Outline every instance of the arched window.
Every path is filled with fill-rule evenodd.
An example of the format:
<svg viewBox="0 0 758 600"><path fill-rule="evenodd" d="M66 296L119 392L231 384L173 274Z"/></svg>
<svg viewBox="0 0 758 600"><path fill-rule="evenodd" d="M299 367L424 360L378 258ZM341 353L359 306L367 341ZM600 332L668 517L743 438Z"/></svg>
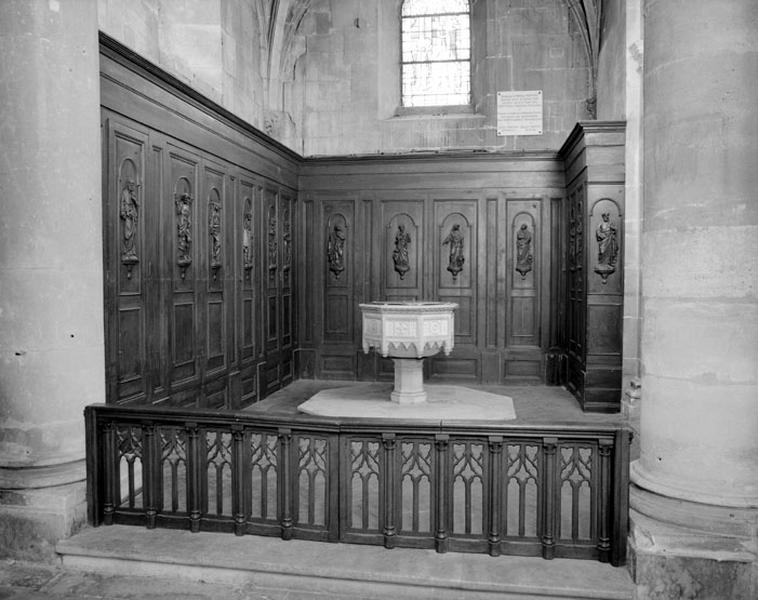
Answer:
<svg viewBox="0 0 758 600"><path fill-rule="evenodd" d="M404 0L401 8L402 34L402 106L409 107L451 105L470 105L470 8L468 0Z"/></svg>

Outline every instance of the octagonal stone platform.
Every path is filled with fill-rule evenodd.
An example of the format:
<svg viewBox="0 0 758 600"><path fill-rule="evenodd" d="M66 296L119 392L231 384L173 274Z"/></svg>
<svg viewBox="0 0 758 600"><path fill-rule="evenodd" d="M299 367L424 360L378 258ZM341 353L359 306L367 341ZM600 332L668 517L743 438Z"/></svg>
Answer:
<svg viewBox="0 0 758 600"><path fill-rule="evenodd" d="M513 402L511 397L454 385L426 385L427 402L418 403L405 403L391 402L389 398L393 385L389 383L358 383L360 384L322 390L297 407L299 411L308 414L329 417L395 419L406 421L419 420L452 421L508 421L516 418Z"/></svg>

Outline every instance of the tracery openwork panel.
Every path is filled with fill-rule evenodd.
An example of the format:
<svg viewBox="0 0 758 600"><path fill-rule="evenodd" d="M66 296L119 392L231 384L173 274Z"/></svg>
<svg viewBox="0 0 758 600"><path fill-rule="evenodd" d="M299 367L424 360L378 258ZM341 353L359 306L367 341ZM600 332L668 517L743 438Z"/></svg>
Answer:
<svg viewBox="0 0 758 600"><path fill-rule="evenodd" d="M160 462L161 484L158 490L159 497L158 506L162 512L179 513L186 513L187 509L187 464L186 435L185 430L177 427L161 427L159 435L160 443Z"/></svg>
<svg viewBox="0 0 758 600"><path fill-rule="evenodd" d="M312 526L326 526L327 522L329 466L328 450L329 448L327 438L298 436L297 441L297 466L298 494L296 498L298 505L296 511L298 524Z"/></svg>
<svg viewBox="0 0 758 600"><path fill-rule="evenodd" d="M400 531L404 533L431 533L433 529L433 499L432 490L433 456L434 448L432 442L427 442L415 440L409 440L400 443L400 478L401 482L400 493Z"/></svg>
<svg viewBox="0 0 758 600"><path fill-rule="evenodd" d="M131 508L142 508L143 503L142 494L142 478L143 458L144 454L142 428L138 426L125 425L116 428L116 433L119 471L117 502L118 506ZM122 488L126 484L126 491Z"/></svg>
<svg viewBox="0 0 758 600"><path fill-rule="evenodd" d="M232 433L216 430L206 432L206 489L203 498L202 512L218 515L232 516L232 495L231 484L232 462Z"/></svg>
<svg viewBox="0 0 758 600"><path fill-rule="evenodd" d="M251 463L250 484L251 506L251 518L259 520L268 520L273 521L277 520L278 509L277 492L277 480L279 465L278 438L275 433L254 432L250 437Z"/></svg>
<svg viewBox="0 0 758 600"><path fill-rule="evenodd" d="M573 541L584 540L593 540L596 536L596 517L597 513L596 500L597 491L593 483L595 479L595 463L597 454L596 447L579 443L561 445L559 449L560 499L559 539L569 539Z"/></svg>
<svg viewBox="0 0 758 600"><path fill-rule="evenodd" d="M540 445L524 443L522 444L506 444L505 449L505 459L504 463L505 479L502 508L503 512L501 520L504 536L522 538L527 537L536 538L540 534L541 526L541 507L540 500L542 484L542 475Z"/></svg>
<svg viewBox="0 0 758 600"><path fill-rule="evenodd" d="M349 485L347 489L349 510L348 519L348 527L365 530L379 530L380 467L381 463L380 453L381 443L375 440L367 439L352 439L349 444Z"/></svg>
<svg viewBox="0 0 758 600"><path fill-rule="evenodd" d="M484 518L484 491L485 480L484 467L486 447L484 443L470 441L452 444L452 511L453 517L452 528L453 534L481 535L485 529Z"/></svg>

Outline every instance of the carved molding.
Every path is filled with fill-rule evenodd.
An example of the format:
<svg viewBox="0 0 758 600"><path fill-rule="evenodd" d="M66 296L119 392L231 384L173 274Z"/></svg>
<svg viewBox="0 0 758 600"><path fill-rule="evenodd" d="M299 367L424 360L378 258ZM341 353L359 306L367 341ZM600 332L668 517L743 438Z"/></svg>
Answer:
<svg viewBox="0 0 758 600"><path fill-rule="evenodd" d="M177 251L176 264L180 267L181 278L185 277L187 268L192 264L192 207L193 199L189 192L187 191L180 194L175 194L175 204L177 219L176 223L177 231Z"/></svg>
<svg viewBox="0 0 758 600"><path fill-rule="evenodd" d="M521 276L524 280L527 274L533 269L533 257L532 248L533 236L526 223L522 223L516 235L516 265L515 269Z"/></svg>
<svg viewBox="0 0 758 600"><path fill-rule="evenodd" d="M457 276L461 271L465 262L464 249L464 237L460 230L460 223L453 224L447 237L443 240L442 245L450 245L447 269L452 275L454 282L457 278Z"/></svg>
<svg viewBox="0 0 758 600"><path fill-rule="evenodd" d="M409 253L408 248L411 241L411 236L405 229L405 225L400 223L397 230L394 241L395 248L392 254L394 269L400 277L400 279L404 279L405 275L410 271Z"/></svg>
<svg viewBox="0 0 758 600"><path fill-rule="evenodd" d="M253 268L254 262L253 251L254 245L253 222L253 216L252 201L250 197L246 197L244 201L243 221L242 232L242 246L243 268L248 272Z"/></svg>
<svg viewBox="0 0 758 600"><path fill-rule="evenodd" d="M218 191L214 188L211 193L208 206L208 225L209 247L209 264L213 274L213 278L216 278L218 269L222 266L221 255L221 204L218 198Z"/></svg>

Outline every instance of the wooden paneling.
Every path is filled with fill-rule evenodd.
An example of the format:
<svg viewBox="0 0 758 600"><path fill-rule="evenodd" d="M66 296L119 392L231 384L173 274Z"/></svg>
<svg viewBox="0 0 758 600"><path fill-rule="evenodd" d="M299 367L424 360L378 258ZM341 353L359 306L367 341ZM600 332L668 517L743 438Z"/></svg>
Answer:
<svg viewBox="0 0 758 600"><path fill-rule="evenodd" d="M616 412L620 409L623 311L623 286L624 128L623 123L599 123L579 123L560 152L565 159L567 177L568 211L566 242L567 264L565 338L567 373L567 386L579 400L586 411Z"/></svg>
<svg viewBox="0 0 758 600"><path fill-rule="evenodd" d="M542 381L548 342L549 311L557 304L551 286L553 227L550 199L563 196L563 165L555 156L535 155L527 156L454 156L324 160L304 161L301 172L301 192L313 206L308 213L317 217L318 234L306 231L305 261L312 266L301 273L312 282L303 304L303 326L313 331L301 334L314 340L307 350L315 355L315 376L329 378L392 379L393 361L362 352L358 303L368 301L435 300L457 302L455 348L451 356L438 355L426 361L426 377L435 380L459 380L477 382ZM345 263L339 277L329 268L329 241L337 225L345 231ZM517 271L518 233L524 224L531 238L526 245L531 262L523 277Z"/></svg>
<svg viewBox="0 0 758 600"><path fill-rule="evenodd" d="M105 239L108 388L108 403L154 403L215 408L238 408L291 381L293 374L292 356L296 341L295 268L297 157L112 41L103 38L101 68L104 165L103 212Z"/></svg>

